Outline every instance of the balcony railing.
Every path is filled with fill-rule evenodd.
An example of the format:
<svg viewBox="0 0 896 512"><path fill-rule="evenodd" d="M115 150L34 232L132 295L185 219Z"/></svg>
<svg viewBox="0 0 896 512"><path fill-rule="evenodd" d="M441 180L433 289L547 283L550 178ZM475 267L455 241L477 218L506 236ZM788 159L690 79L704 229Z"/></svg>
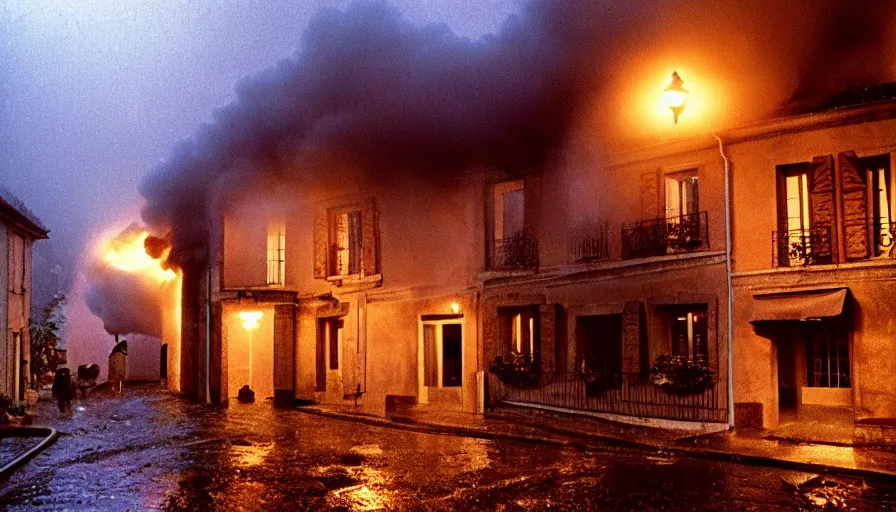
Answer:
<svg viewBox="0 0 896 512"><path fill-rule="evenodd" d="M649 220L622 226L622 259L630 259L707 250L709 246L708 233L708 212L702 212L674 217Z"/></svg>
<svg viewBox="0 0 896 512"><path fill-rule="evenodd" d="M538 239L523 236L512 238L492 240L488 243L488 269L497 271L512 270L533 270L538 268Z"/></svg>
<svg viewBox="0 0 896 512"><path fill-rule="evenodd" d="M623 373L612 376L598 392L588 390L588 385L579 375L572 373L550 373L544 372L536 386L515 386L502 382L498 375L489 372L487 394L490 405L494 406L502 402L508 402L548 406L587 411L632 416L708 422L727 422L727 404L719 389L723 386L718 383L702 392L686 396L670 395L650 383L646 375L638 373Z"/></svg>
<svg viewBox="0 0 896 512"><path fill-rule="evenodd" d="M832 255L831 232L830 227L819 227L810 229L785 231L773 231L772 236L773 252L772 258L774 267L792 267L825 264L830 264L833 260Z"/></svg>
<svg viewBox="0 0 896 512"><path fill-rule="evenodd" d="M608 222L604 220L596 222L575 231L570 235L569 244L569 250L570 260L574 262L602 260L609 258L608 243Z"/></svg>

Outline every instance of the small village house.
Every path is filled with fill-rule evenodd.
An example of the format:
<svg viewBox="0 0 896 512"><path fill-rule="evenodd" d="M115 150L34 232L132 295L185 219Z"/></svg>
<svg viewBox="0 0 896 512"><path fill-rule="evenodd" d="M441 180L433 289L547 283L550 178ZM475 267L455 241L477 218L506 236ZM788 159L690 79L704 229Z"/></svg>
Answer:
<svg viewBox="0 0 896 512"><path fill-rule="evenodd" d="M32 246L34 241L48 238L48 231L31 211L8 191L0 188L0 288L3 292L0 296L0 393L22 400L29 379L30 339L32 256Z"/></svg>

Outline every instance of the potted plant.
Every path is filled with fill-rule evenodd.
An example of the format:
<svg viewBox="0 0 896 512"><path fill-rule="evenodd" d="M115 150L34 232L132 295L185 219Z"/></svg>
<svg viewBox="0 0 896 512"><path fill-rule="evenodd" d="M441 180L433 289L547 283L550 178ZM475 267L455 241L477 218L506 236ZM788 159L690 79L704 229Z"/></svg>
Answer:
<svg viewBox="0 0 896 512"><path fill-rule="evenodd" d="M536 388L542 385L542 377L537 358L527 354L523 354L516 351L511 351L510 357L506 361L502 356L498 356L489 364L489 372L497 375L501 382L510 386L518 388Z"/></svg>
<svg viewBox="0 0 896 512"><path fill-rule="evenodd" d="M28 418L26 415L26 405L24 401L12 401L6 408L10 423L14 425L23 425L29 423Z"/></svg>
<svg viewBox="0 0 896 512"><path fill-rule="evenodd" d="M714 372L702 361L694 361L682 356L673 356L664 353L658 357L650 371L650 382L668 394L679 396L684 396L702 393L713 386L715 382Z"/></svg>
<svg viewBox="0 0 896 512"><path fill-rule="evenodd" d="M586 397L593 397L620 385L618 374L609 372L602 368L599 360L595 358L582 358L575 368L575 373L583 382L585 386Z"/></svg>

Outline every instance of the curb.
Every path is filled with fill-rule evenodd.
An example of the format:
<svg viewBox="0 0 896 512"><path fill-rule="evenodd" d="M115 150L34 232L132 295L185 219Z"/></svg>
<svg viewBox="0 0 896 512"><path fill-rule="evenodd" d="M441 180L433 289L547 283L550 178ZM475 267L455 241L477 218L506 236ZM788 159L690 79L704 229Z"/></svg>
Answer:
<svg viewBox="0 0 896 512"><path fill-rule="evenodd" d="M296 408L297 412L318 416L400 430L475 438L491 440L502 439L526 443L556 446L570 446L574 447L581 444L569 441L492 432L482 430L463 427L422 422L408 418L398 417L393 419L385 418L381 419L370 416L323 411L318 409Z"/></svg>
<svg viewBox="0 0 896 512"><path fill-rule="evenodd" d="M401 430L494 440L501 439L526 443L570 447L580 449L588 448L587 443L608 445L616 447L662 452L668 454L699 459L778 468L867 479L892 483L896 481L896 472L863 468L853 468L816 463L794 461L764 456L717 450L658 445L643 442L540 426L534 427L559 436L576 439L575 441L552 439L544 437L508 434L464 427L432 423L405 417L397 417L390 419L326 411L317 409L297 408L300 412L330 418Z"/></svg>
<svg viewBox="0 0 896 512"><path fill-rule="evenodd" d="M36 445L20 453L11 461L0 468L0 480L5 480L17 469L46 448L55 442L59 435L55 428L43 427L12 427L12 428L0 430L0 432L8 434L7 437L42 437L44 438Z"/></svg>

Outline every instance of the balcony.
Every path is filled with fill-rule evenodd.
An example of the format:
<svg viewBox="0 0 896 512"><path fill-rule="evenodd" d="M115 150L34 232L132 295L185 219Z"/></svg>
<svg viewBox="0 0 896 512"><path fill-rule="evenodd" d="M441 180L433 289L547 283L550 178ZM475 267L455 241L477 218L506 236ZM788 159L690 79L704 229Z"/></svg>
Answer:
<svg viewBox="0 0 896 512"><path fill-rule="evenodd" d="M569 253L570 261L575 262L594 261L605 260L609 258L608 243L608 221L599 221L579 229L571 234L569 241Z"/></svg>
<svg viewBox="0 0 896 512"><path fill-rule="evenodd" d="M520 237L492 240L488 242L488 270L497 271L522 270L533 270L538 268L538 239L521 236Z"/></svg>
<svg viewBox="0 0 896 512"><path fill-rule="evenodd" d="M709 249L708 232L708 211L674 217L649 220L622 226L622 259L632 259L700 251Z"/></svg>
<svg viewBox="0 0 896 512"><path fill-rule="evenodd" d="M772 258L774 267L793 267L826 264L832 264L832 256L831 233L830 227L819 227L810 229L772 232L773 253Z"/></svg>

